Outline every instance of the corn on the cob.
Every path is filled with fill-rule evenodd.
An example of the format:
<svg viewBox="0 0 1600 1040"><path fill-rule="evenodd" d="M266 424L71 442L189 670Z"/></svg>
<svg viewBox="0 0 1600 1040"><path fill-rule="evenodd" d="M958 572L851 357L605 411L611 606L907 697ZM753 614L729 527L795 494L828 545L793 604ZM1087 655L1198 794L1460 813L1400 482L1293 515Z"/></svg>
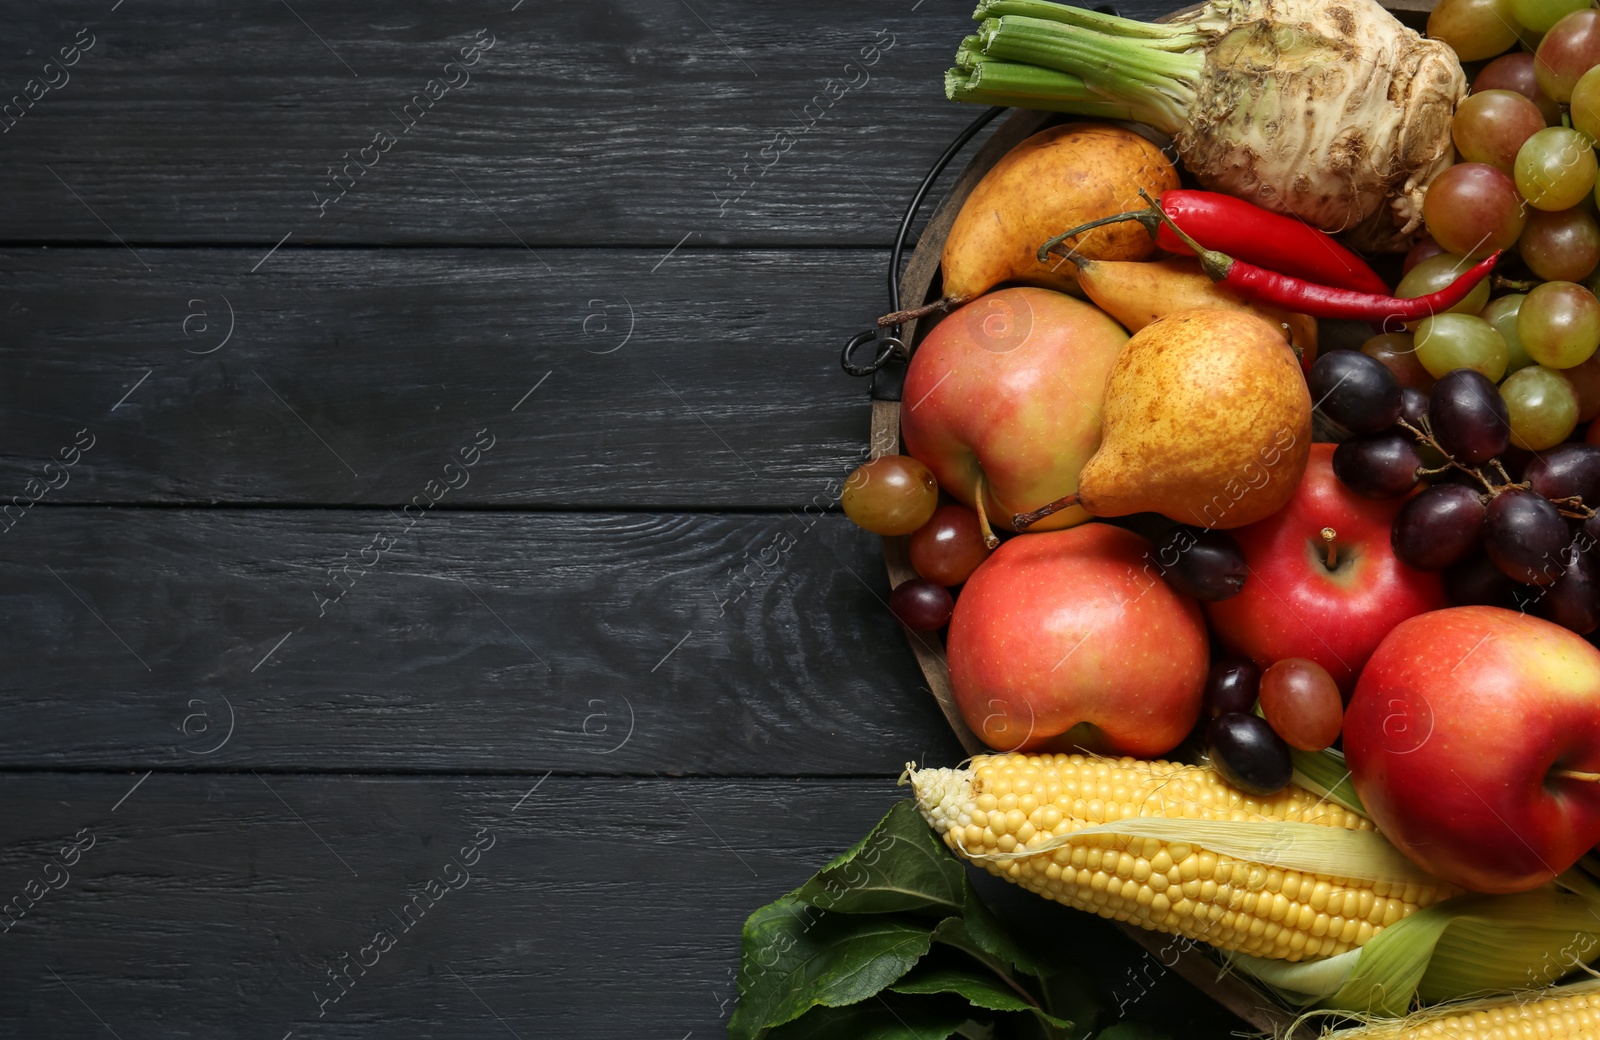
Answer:
<svg viewBox="0 0 1600 1040"><path fill-rule="evenodd" d="M923 815L953 851L1040 895L1105 917L1206 942L1221 949L1292 961L1337 955L1363 945L1387 925L1454 893L1444 884L1396 885L1272 867L1208 851L1189 843L1101 833L1031 856L1010 858L1050 839L1105 823L1136 818L1307 823L1353 831L1373 829L1367 819L1294 785L1269 798L1253 798L1228 785L1213 769L1174 763L1068 755L1007 754L975 757L969 769L912 769L910 779Z"/></svg>
<svg viewBox="0 0 1600 1040"><path fill-rule="evenodd" d="M1379 1021L1361 1027L1327 1034L1327 1040L1423 1040L1428 1037L1443 1040L1510 1040L1524 1038L1547 1040L1597 1040L1600 1036L1600 992L1590 983L1559 987L1525 995L1443 1008L1395 1020Z"/></svg>

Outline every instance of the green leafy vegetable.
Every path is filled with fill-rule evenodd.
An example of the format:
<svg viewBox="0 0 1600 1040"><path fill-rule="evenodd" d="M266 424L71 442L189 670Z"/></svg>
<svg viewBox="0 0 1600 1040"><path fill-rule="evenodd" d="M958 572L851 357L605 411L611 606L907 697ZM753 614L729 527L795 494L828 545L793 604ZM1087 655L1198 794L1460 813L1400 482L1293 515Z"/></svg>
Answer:
<svg viewBox="0 0 1600 1040"><path fill-rule="evenodd" d="M1046 1040L1084 1040L1100 1010L1086 979L1064 965L1049 964L1021 947L977 896L964 865L946 849L908 800L897 804L867 835L794 891L752 914L744 926L739 977L739 1003L729 1025L729 1040L940 1040L952 1036L978 1040L1024 1037Z"/></svg>
<svg viewBox="0 0 1600 1040"><path fill-rule="evenodd" d="M930 929L916 922L886 915L854 916L822 912L790 896L757 911L746 921L740 975L741 999L730 1024L730 1037L759 1036L761 1028L788 1022L815 1005L842 1006L869 998L905 974L930 948Z"/></svg>
<svg viewBox="0 0 1600 1040"><path fill-rule="evenodd" d="M961 911L967 883L963 866L943 847L909 800L898 803L864 839L838 857L793 893L794 897L813 906L842 913L863 914L923 910L945 913Z"/></svg>
<svg viewBox="0 0 1600 1040"><path fill-rule="evenodd" d="M840 1008L821 1008L768 1034L768 1040L937 1040L945 1040L957 1032L966 1020L966 1015L953 1003L943 1008L908 1000L887 1000L881 996Z"/></svg>

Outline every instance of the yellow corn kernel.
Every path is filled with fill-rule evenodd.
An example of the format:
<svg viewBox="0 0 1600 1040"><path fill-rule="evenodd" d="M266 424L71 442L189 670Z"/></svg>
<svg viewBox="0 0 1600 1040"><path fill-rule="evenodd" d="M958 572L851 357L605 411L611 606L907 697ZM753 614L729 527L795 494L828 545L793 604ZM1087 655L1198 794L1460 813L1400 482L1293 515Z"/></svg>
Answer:
<svg viewBox="0 0 1600 1040"><path fill-rule="evenodd" d="M989 871L1064 904L1148 928L1178 934L1228 950L1294 961L1346 953L1410 913L1455 894L1447 885L1389 886L1247 862L1181 842L1100 834L1053 853L1000 862L983 857L1019 850L1108 821L1139 817L1308 823L1351 830L1372 830L1371 821L1293 785L1273 797L1253 798L1233 789L1212 769L1175 763L1074 755L1001 754L975 757L967 770L912 770L912 783L923 815L953 851L969 856Z"/></svg>
<svg viewBox="0 0 1600 1040"><path fill-rule="evenodd" d="M1533 1037L1551 1040L1593 1040L1600 1035L1600 990L1587 983L1485 1002L1454 1007L1327 1034L1327 1040L1492 1040L1496 1038Z"/></svg>

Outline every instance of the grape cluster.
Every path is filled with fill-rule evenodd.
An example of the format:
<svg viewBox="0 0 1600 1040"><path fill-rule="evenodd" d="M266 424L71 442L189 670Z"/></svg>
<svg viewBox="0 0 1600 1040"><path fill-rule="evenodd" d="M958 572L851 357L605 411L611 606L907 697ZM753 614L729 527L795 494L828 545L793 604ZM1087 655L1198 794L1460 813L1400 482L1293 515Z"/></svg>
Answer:
<svg viewBox="0 0 1600 1040"><path fill-rule="evenodd" d="M1394 519L1390 541L1396 557L1413 568L1443 572L1447 591L1460 604L1493 604L1531 612L1585 635L1600 627L1600 518L1587 503L1600 504L1600 445L1566 442L1539 452L1516 452L1516 415L1502 387L1471 367L1446 371L1427 392L1400 385L1391 368L1365 352L1331 351L1318 358L1307 378L1313 397L1323 414L1352 434L1334 452L1334 473L1350 490L1373 499L1409 496Z"/></svg>
<svg viewBox="0 0 1600 1040"><path fill-rule="evenodd" d="M1441 288L1477 259L1499 250L1512 250L1498 272L1449 312L1431 315L1362 348L1393 369L1403 384L1426 390L1447 372L1468 367L1498 386L1509 415L1511 443L1519 449L1538 452L1564 442L1578 425L1600 414L1600 222L1596 218L1600 164L1594 145L1600 138L1600 13L1583 0L1441 0L1430 17L1428 34L1451 44L1465 62L1489 58L1453 117L1452 134L1460 162L1440 173L1428 187L1422 209L1428 235L1407 255L1396 296L1412 297ZM1511 292L1490 300L1491 289Z"/></svg>

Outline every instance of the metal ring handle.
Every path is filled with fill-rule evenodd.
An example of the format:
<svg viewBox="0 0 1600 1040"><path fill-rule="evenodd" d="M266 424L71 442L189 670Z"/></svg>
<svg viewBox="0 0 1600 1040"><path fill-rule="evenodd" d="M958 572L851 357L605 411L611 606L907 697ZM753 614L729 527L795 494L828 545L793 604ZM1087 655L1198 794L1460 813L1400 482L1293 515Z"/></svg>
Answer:
<svg viewBox="0 0 1600 1040"><path fill-rule="evenodd" d="M877 340L880 330L873 328L859 333L849 341L841 355L841 366L847 374L859 377L871 376L893 359L907 360L909 355L902 341L895 337L884 337L881 341L881 347L872 361L864 366L855 363L852 359L855 352L866 343Z"/></svg>
<svg viewBox="0 0 1600 1040"><path fill-rule="evenodd" d="M898 229L891 253L888 275L889 312L901 310L898 281L902 255L917 213L937 178L966 144L988 123L1007 110L1005 106L996 106L988 109L972 121L945 150L930 168L910 201ZM895 356L908 360L910 351L894 335L885 339L886 346L869 366L856 365L851 357L866 340L877 336L877 329L858 334L849 341L841 355L841 367L853 376L870 376ZM897 335L901 329L896 326L893 331Z"/></svg>

